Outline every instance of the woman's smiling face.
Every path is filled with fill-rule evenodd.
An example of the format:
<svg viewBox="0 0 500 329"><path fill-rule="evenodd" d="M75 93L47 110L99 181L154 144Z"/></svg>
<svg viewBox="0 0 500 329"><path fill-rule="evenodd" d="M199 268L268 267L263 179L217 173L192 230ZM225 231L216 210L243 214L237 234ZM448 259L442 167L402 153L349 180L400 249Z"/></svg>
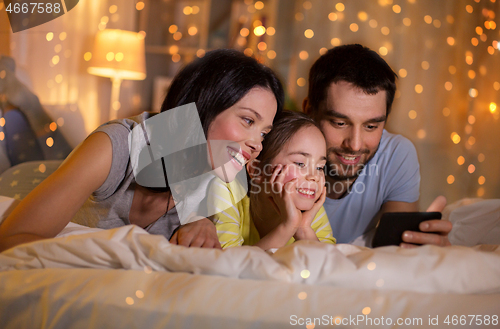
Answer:
<svg viewBox="0 0 500 329"><path fill-rule="evenodd" d="M262 149L262 142L266 134L271 130L273 121L277 110L277 102L273 93L268 89L260 87L254 87L234 105L220 113L209 126L207 137L209 148L210 163L218 177L227 182L231 182L239 171L243 169L248 161L255 159Z"/></svg>
<svg viewBox="0 0 500 329"><path fill-rule="evenodd" d="M275 158L271 161L271 165L275 168L278 164L290 166L284 179L284 184L295 178L298 179L294 191L290 191L295 205L300 210L307 210L311 209L322 193L325 182L324 168L326 164L326 143L321 131L316 127L311 125L302 128L296 133L293 136Z"/></svg>

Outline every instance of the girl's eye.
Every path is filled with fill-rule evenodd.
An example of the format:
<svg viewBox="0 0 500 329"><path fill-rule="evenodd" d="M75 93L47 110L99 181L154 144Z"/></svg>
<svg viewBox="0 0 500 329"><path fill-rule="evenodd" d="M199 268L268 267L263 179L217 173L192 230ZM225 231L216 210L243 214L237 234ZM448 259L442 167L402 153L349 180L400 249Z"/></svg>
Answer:
<svg viewBox="0 0 500 329"><path fill-rule="evenodd" d="M305 164L300 162L294 162L294 164L298 166L300 168L301 168L305 167Z"/></svg>

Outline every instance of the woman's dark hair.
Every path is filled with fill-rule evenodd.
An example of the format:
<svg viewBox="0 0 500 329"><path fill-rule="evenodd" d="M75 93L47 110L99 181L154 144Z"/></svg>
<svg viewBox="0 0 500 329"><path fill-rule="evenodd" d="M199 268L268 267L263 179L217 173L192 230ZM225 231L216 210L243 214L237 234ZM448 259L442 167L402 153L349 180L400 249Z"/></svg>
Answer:
<svg viewBox="0 0 500 329"><path fill-rule="evenodd" d="M285 110L278 116L276 116L273 128L266 136L263 142L263 148L258 157L257 158L258 163L257 165L262 171L266 168L280 152L297 132L303 128L311 126L317 127L321 131L318 123L308 116L302 113ZM271 174L269 171L265 174Z"/></svg>
<svg viewBox="0 0 500 329"><path fill-rule="evenodd" d="M284 100L284 93L283 88L279 80L272 70L260 63L256 59L249 57L238 51L229 49L218 49L206 53L205 56L190 63L176 75L171 85L161 108L162 112L188 103L195 102L204 132L206 137L209 127L217 115L235 104L249 92L253 87L259 87L270 90L275 96L277 103L277 115L282 111Z"/></svg>

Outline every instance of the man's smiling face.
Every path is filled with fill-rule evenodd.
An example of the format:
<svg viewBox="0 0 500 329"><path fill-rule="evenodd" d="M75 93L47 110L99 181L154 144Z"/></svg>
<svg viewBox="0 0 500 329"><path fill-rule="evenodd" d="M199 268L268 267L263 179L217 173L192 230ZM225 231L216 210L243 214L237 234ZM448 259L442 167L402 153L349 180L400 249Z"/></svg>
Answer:
<svg viewBox="0 0 500 329"><path fill-rule="evenodd" d="M320 109L320 124L326 140L327 148L327 176L336 181L342 181L356 178L361 170L377 151L386 121L386 91L382 90L372 95L367 94L362 90L345 81L330 84L327 90L327 96Z"/></svg>

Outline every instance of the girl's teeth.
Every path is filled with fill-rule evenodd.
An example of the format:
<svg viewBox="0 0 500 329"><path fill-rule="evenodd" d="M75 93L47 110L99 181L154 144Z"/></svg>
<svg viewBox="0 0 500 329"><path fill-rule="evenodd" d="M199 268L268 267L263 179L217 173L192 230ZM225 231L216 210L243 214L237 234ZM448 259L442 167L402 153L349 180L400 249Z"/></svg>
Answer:
<svg viewBox="0 0 500 329"><path fill-rule="evenodd" d="M298 189L299 192L303 194L312 195L315 193L314 191L310 190Z"/></svg>
<svg viewBox="0 0 500 329"><path fill-rule="evenodd" d="M244 160L246 160L241 153L237 152L233 151L235 150L228 149L229 154L243 167L246 161Z"/></svg>

